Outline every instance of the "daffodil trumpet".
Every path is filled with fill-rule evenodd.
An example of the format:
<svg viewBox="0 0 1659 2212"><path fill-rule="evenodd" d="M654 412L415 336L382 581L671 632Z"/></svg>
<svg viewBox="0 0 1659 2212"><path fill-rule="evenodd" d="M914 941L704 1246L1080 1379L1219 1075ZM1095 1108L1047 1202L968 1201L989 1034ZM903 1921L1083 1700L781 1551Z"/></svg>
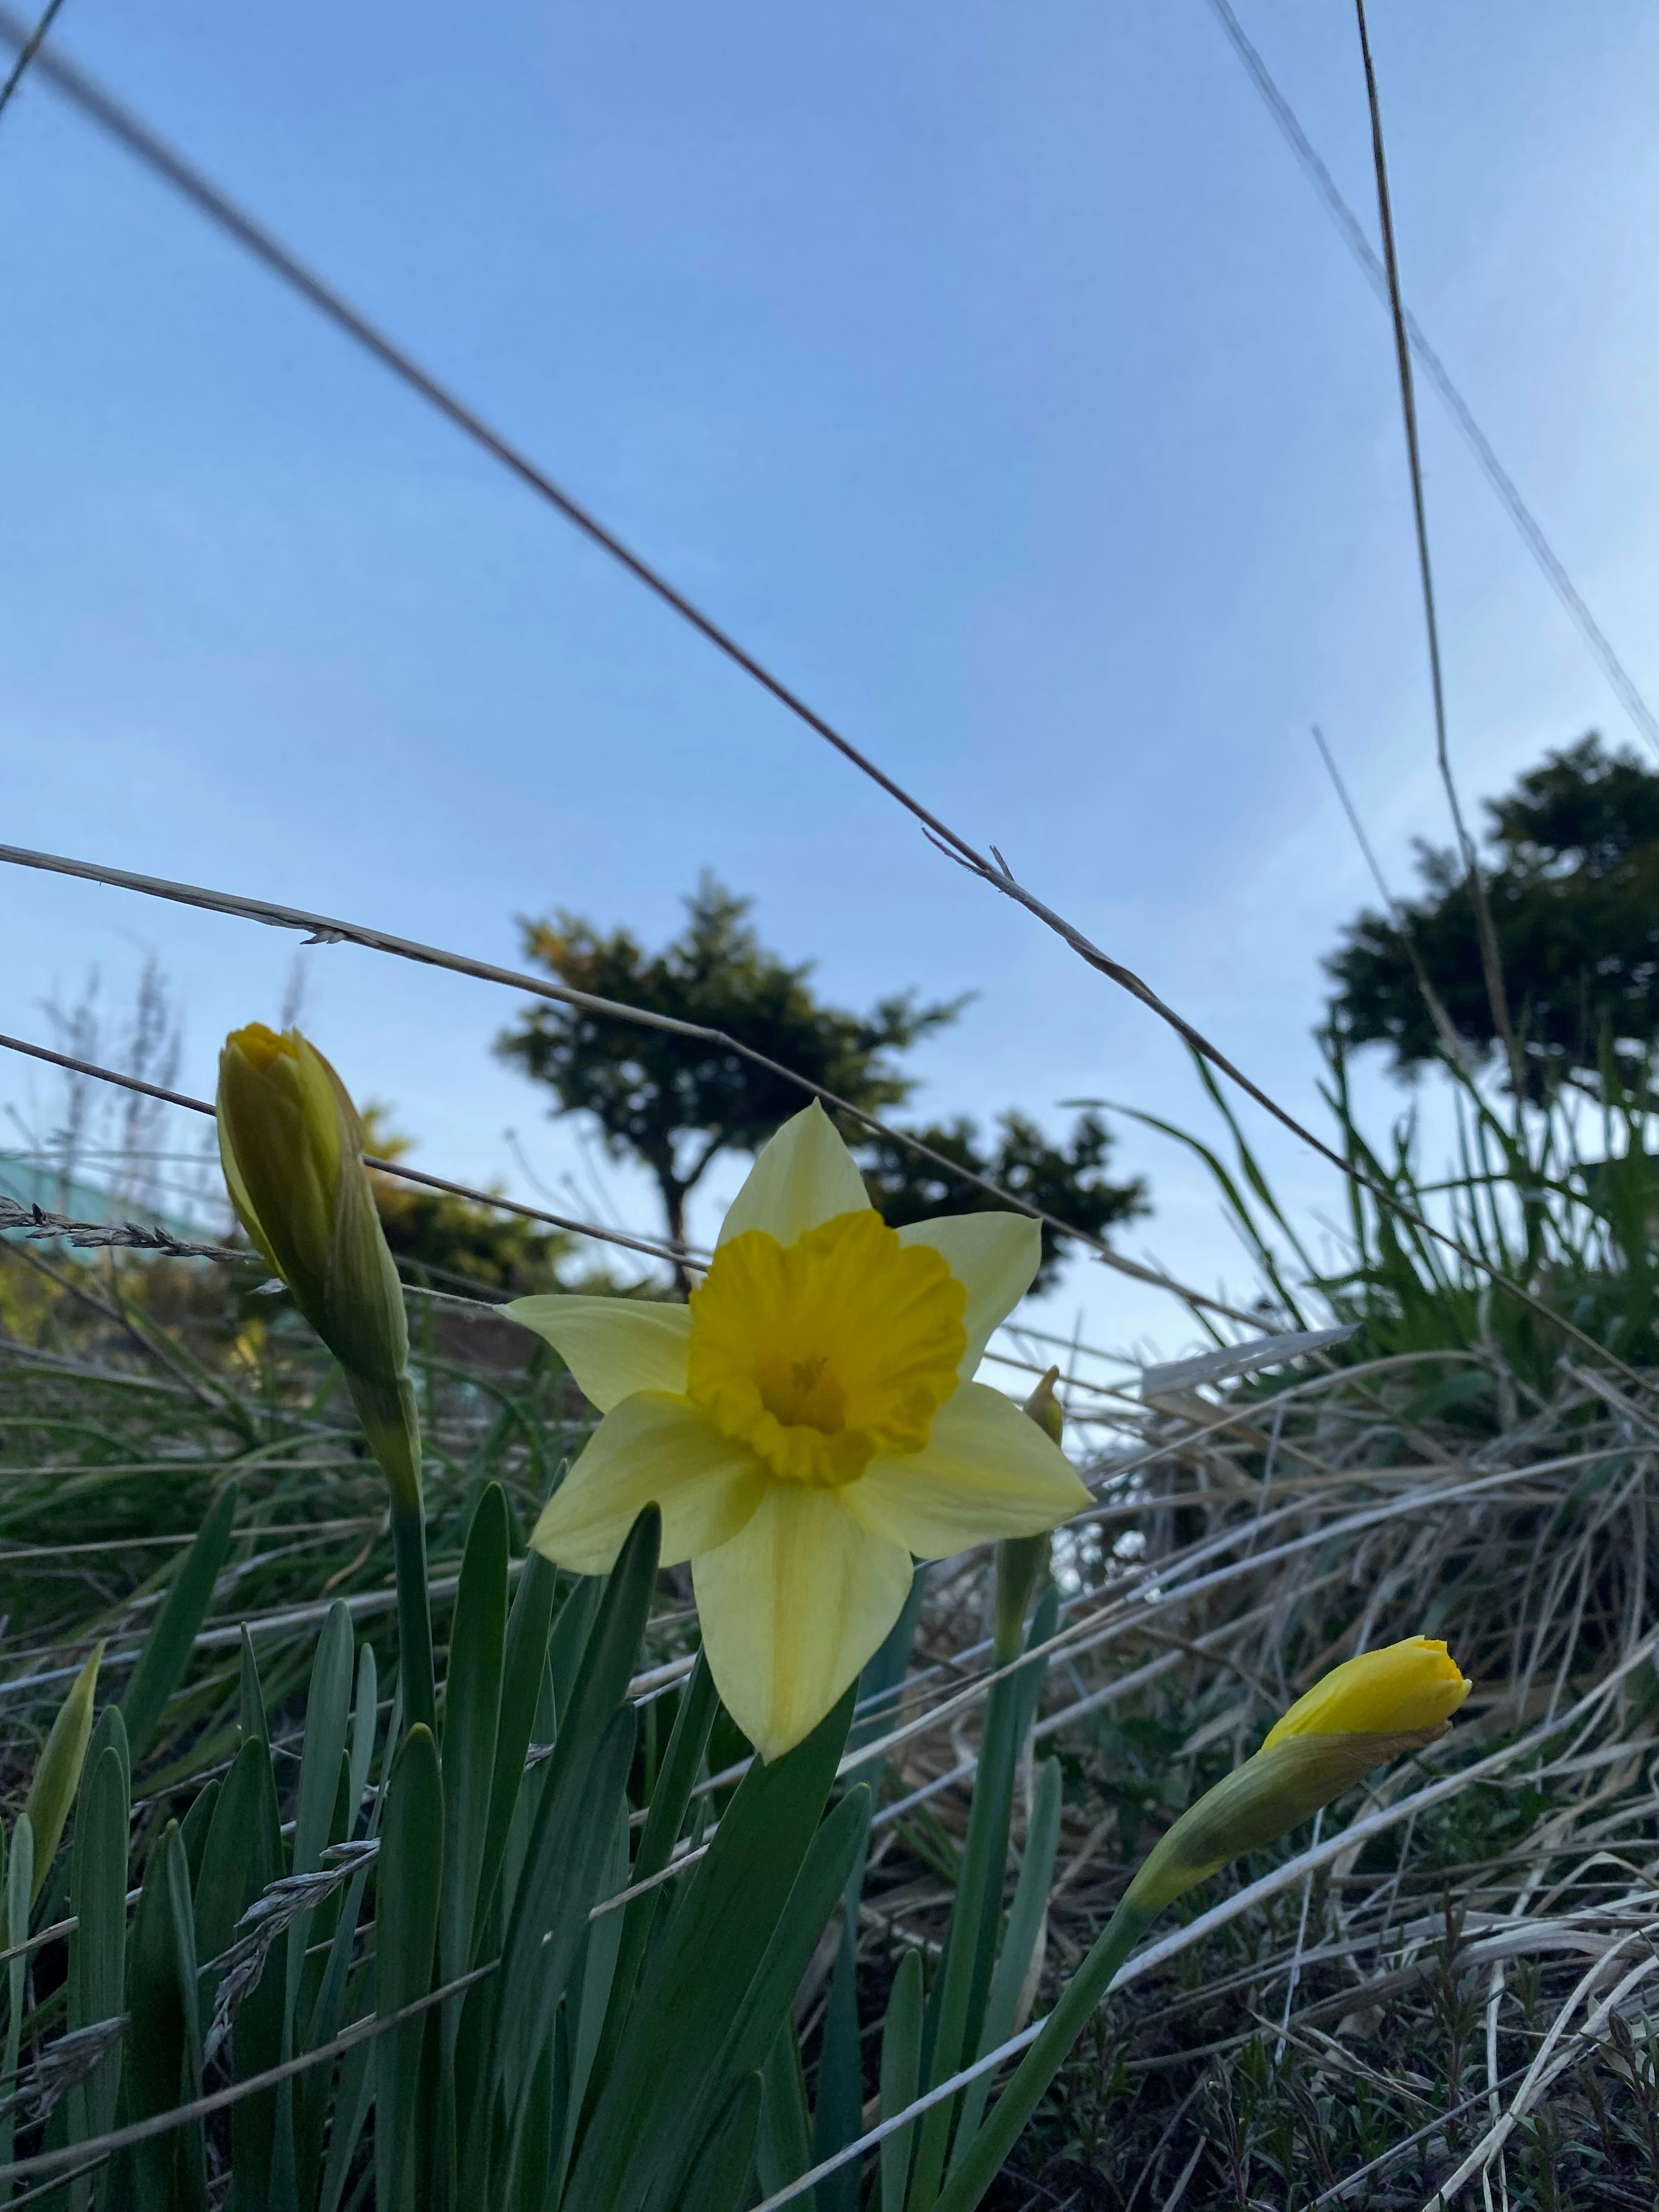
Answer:
<svg viewBox="0 0 1659 2212"><path fill-rule="evenodd" d="M654 1501L663 1511L663 1564L689 1561L714 1682L734 1720L769 1760L800 1741L834 1705L892 1628L910 1589L914 1561L1049 1530L1088 1503L1088 1494L1052 1437L1001 1395L972 1379L990 1334L1030 1286L1042 1255L1037 1224L1010 1212L960 1215L890 1230L872 1207L857 1167L828 1117L816 1103L789 1121L765 1147L725 1218L708 1273L686 1304L558 1295L517 1300L504 1310L553 1345L603 1419L538 1522L531 1541L555 1564L587 1575L608 1571L638 1510Z"/></svg>
<svg viewBox="0 0 1659 2212"><path fill-rule="evenodd" d="M973 2212L1135 1942L1161 1909L1242 1853L1274 1840L1387 1762L1442 1737L1471 1688L1443 1642L1419 1636L1351 1658L1322 1678L1270 1730L1259 1751L1191 1806L1156 1844L971 2143L959 2149L933 2212Z"/></svg>
<svg viewBox="0 0 1659 2212"><path fill-rule="evenodd" d="M422 1495L420 1432L413 1388L407 1370L409 1343L401 1282L387 1245L363 1161L364 1130L349 1095L331 1063L295 1029L279 1034L257 1023L230 1034L221 1054L216 1109L220 1156L231 1200L244 1229L342 1369L365 1436L389 1484L406 1718L433 1724L434 1700Z"/></svg>

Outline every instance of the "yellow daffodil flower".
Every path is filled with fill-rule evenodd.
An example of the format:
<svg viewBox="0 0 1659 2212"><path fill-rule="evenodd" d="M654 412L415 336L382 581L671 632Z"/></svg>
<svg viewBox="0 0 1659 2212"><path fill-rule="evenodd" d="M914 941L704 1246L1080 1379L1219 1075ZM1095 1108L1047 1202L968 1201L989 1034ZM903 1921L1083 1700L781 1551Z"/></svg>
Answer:
<svg viewBox="0 0 1659 2212"><path fill-rule="evenodd" d="M1126 1895L1125 1905L1151 1915L1240 1854L1271 1841L1354 1785L1374 1768L1438 1739L1472 1687L1443 1643L1419 1636L1355 1657L1335 1668L1296 1702L1268 1733L1260 1751L1224 1778L1177 1820L1150 1853Z"/></svg>
<svg viewBox="0 0 1659 2212"><path fill-rule="evenodd" d="M690 1560L708 1663L728 1711L767 1759L798 1743L832 1707L894 1625L909 1589L913 1561L1052 1528L1088 1503L1088 1494L1052 1438L1001 1395L972 1381L988 1336L1031 1285L1042 1253L1037 1224L1018 1215L978 1212L889 1230L872 1206L855 1163L816 1103L789 1121L765 1148L726 1215L708 1274L685 1306L577 1295L521 1298L503 1310L552 1343L603 1419L540 1519L531 1540L549 1559L584 1574L608 1571L635 1517L650 1502L662 1510L664 1564Z"/></svg>

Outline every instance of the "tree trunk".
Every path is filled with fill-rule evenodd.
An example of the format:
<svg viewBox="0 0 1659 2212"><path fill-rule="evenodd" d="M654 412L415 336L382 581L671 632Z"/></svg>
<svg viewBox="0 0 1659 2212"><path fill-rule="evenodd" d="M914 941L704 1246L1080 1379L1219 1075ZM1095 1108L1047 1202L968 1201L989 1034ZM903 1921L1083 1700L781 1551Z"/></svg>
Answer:
<svg viewBox="0 0 1659 2212"><path fill-rule="evenodd" d="M659 1175L659 1180L668 1229L668 1243L678 1252L684 1252L686 1244L685 1202L690 1186L672 1177ZM688 1299L696 1282L684 1259L677 1259L674 1264L675 1286L678 1296L683 1300Z"/></svg>

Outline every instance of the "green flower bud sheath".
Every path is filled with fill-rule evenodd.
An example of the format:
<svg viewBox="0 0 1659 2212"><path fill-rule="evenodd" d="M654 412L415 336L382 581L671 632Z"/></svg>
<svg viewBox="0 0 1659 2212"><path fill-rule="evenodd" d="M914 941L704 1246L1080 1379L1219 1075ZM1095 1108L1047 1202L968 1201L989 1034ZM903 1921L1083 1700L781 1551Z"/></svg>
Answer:
<svg viewBox="0 0 1659 2212"><path fill-rule="evenodd" d="M1301 1699L1271 1732L1263 1747L1187 1809L1154 1847L970 2144L960 2154L933 2212L973 2212L1010 2154L1021 2131L1142 1933L1164 1906L1243 1852L1271 1842L1361 1781L1372 1769L1437 1741L1469 1689L1443 1644L1418 1637L1344 1663Z"/></svg>
<svg viewBox="0 0 1659 2212"><path fill-rule="evenodd" d="M228 1036L221 1058L217 1110L221 1156L232 1201L244 1226L313 1328L340 1364L364 1432L388 1485L398 1595L399 1644L406 1722L434 1726L434 1681L427 1582L418 1418L407 1368L408 1337L402 1287L383 1232L362 1154L364 1132L349 1093L329 1062L295 1030L278 1036L257 1023Z"/></svg>

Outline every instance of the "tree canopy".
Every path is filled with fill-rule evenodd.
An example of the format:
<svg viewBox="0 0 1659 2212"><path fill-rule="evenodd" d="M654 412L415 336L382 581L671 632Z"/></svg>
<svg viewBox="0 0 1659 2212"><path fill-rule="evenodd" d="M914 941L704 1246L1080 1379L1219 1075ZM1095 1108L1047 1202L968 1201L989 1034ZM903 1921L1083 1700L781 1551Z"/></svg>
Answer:
<svg viewBox="0 0 1659 2212"><path fill-rule="evenodd" d="M1594 1090L1605 1052L1631 1073L1644 1066L1659 1037L1659 775L1627 751L1608 752L1594 732L1522 776L1509 795L1486 804L1491 856L1486 880L1511 1014L1522 1046L1531 1095L1546 1097L1565 1082ZM1402 929L1393 917L1366 910L1346 930L1346 943L1325 963L1337 987L1331 1011L1348 1042L1389 1044L1397 1072L1409 1074L1440 1054L1440 1042L1412 959L1413 951L1474 1060L1487 1058L1497 1043L1468 887L1461 862L1449 852L1419 844L1419 896L1401 904Z"/></svg>
<svg viewBox="0 0 1659 2212"><path fill-rule="evenodd" d="M921 1005L912 992L884 998L863 1016L824 1004L812 992L812 963L789 963L762 945L749 919L751 905L705 873L688 903L688 927L662 951L648 954L625 928L605 935L577 915L521 922L527 955L571 988L725 1034L872 1114L902 1104L915 1086L896 1056L957 1018L966 1000ZM754 1153L805 1103L801 1087L722 1047L552 1004L538 1005L497 1040L497 1051L554 1092L553 1113L591 1115L611 1157L635 1158L656 1180L671 1242L684 1246L687 1198L722 1152ZM1111 1183L1103 1171L1110 1140L1103 1124L1085 1115L1066 1145L1055 1146L1030 1119L1011 1111L988 1141L965 1119L914 1133L939 1152L1090 1234L1145 1210L1143 1185ZM872 1201L895 1227L935 1214L992 1210L1001 1202L897 1143L850 1124L842 1131L860 1161ZM1045 1231L1042 1285L1058 1266L1058 1243Z"/></svg>
<svg viewBox="0 0 1659 2212"><path fill-rule="evenodd" d="M921 1006L908 992L882 1000L865 1016L823 1005L811 990L811 962L791 965L762 945L748 918L752 902L732 894L706 872L689 900L687 928L661 951L648 954L626 928L604 935L575 915L521 922L526 953L570 988L722 1033L872 1113L903 1102L915 1085L896 1067L892 1055L954 1019L964 1001ZM552 1004L538 1005L498 1040L497 1051L555 1092L555 1114L591 1114L612 1157L634 1156L656 1179L671 1243L685 1244L685 1201L715 1158L725 1151L754 1152L804 1102L800 1088L726 1048Z"/></svg>
<svg viewBox="0 0 1659 2212"><path fill-rule="evenodd" d="M1079 1116L1067 1144L1056 1146L1027 1116L1012 1110L1000 1116L994 1139L982 1146L975 1123L965 1117L910 1132L934 1151L1089 1235L1098 1236L1108 1227L1147 1212L1145 1182L1114 1183L1103 1171L1112 1140L1103 1124L1091 1112ZM928 1218L995 1209L1000 1201L890 1138L868 1139L860 1151L865 1181L872 1201L892 1228ZM1042 1232L1043 1257L1034 1289L1050 1287L1063 1257L1063 1239L1045 1224Z"/></svg>

